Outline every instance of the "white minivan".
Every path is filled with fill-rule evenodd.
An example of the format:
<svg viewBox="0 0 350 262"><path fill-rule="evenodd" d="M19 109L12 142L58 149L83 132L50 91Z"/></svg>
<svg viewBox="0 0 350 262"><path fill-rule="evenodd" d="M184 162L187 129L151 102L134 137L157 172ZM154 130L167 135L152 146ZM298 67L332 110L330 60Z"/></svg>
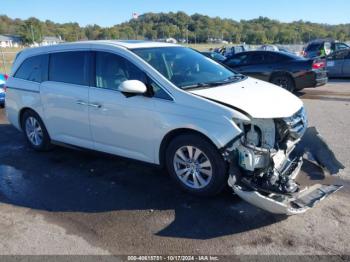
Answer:
<svg viewBox="0 0 350 262"><path fill-rule="evenodd" d="M307 128L307 119L302 101L287 91L271 84L241 75L189 48L171 44L140 41L89 41L26 49L18 54L7 82L6 107L8 120L23 133L30 146L38 151L49 150L53 144L66 145L95 150L159 165L165 166L178 185L186 191L199 195L216 195L228 184L237 195L254 205L274 213L293 214L304 212L321 199L337 190L337 186L316 185L310 188L303 188L294 181L300 170L302 163L302 157L289 157Z"/></svg>

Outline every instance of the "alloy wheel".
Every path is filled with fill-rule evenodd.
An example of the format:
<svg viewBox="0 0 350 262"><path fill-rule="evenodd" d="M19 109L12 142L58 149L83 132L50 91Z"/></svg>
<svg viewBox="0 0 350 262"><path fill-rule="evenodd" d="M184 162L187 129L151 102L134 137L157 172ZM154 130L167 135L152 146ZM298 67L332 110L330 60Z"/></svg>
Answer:
<svg viewBox="0 0 350 262"><path fill-rule="evenodd" d="M196 147L187 145L189 146L184 146L178 149L175 153L173 161L175 172L179 179L187 186L194 189L201 189L206 187L210 182L212 178L212 174L213 170L212 165L209 159L206 154Z"/></svg>
<svg viewBox="0 0 350 262"><path fill-rule="evenodd" d="M30 117L27 118L25 122L25 129L28 140L35 146L39 146L42 144L43 138L43 132L39 122L38 121L35 117L30 116Z"/></svg>

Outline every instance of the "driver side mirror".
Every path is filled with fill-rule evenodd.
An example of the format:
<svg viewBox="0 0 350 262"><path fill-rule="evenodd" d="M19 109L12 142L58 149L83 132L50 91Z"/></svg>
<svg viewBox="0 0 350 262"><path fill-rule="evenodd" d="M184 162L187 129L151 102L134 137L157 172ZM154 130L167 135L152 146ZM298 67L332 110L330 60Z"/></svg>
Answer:
<svg viewBox="0 0 350 262"><path fill-rule="evenodd" d="M146 93L147 92L147 88L145 84L142 82L138 80L126 80L119 85L119 91L125 94L131 95L142 94Z"/></svg>

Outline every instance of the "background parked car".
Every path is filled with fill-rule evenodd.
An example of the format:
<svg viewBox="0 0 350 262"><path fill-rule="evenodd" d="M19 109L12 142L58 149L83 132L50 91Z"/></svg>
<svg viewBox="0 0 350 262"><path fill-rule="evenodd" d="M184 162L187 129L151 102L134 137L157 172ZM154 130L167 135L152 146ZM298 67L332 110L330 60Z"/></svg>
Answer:
<svg viewBox="0 0 350 262"><path fill-rule="evenodd" d="M339 50L335 52L328 56L327 57L327 66L328 76L331 77L350 77L350 49L342 49L344 50Z"/></svg>
<svg viewBox="0 0 350 262"><path fill-rule="evenodd" d="M320 40L315 40L309 43L306 47L303 52L303 56L309 58L319 57L319 56L323 57L331 54L332 52L344 49L350 48L346 43L339 42L332 40L318 39Z"/></svg>
<svg viewBox="0 0 350 262"><path fill-rule="evenodd" d="M228 58L238 53L248 51L250 50L248 46L246 45L238 45L236 46L226 47L225 51L223 55Z"/></svg>
<svg viewBox="0 0 350 262"><path fill-rule="evenodd" d="M209 52L202 52L202 54L216 61L221 63L222 62L226 60L226 57L222 55L221 54L216 52L212 52L208 51Z"/></svg>
<svg viewBox="0 0 350 262"><path fill-rule="evenodd" d="M1 74L0 75L0 107L4 107L5 103L5 92L4 88L7 77L7 75Z"/></svg>
<svg viewBox="0 0 350 262"><path fill-rule="evenodd" d="M258 48L258 50L267 51L279 51L279 48L275 45L262 45L262 46Z"/></svg>
<svg viewBox="0 0 350 262"><path fill-rule="evenodd" d="M292 51L286 48L275 45L263 45L257 50L268 51L278 51L282 52L293 53Z"/></svg>
<svg viewBox="0 0 350 262"><path fill-rule="evenodd" d="M316 60L302 58L290 53L270 51L251 51L249 52L242 52L226 60L224 63L225 64L236 71L249 76L273 83L282 87L290 91L299 90L309 87L313 87L325 84L328 81L326 69L326 64L325 60L318 59Z"/></svg>

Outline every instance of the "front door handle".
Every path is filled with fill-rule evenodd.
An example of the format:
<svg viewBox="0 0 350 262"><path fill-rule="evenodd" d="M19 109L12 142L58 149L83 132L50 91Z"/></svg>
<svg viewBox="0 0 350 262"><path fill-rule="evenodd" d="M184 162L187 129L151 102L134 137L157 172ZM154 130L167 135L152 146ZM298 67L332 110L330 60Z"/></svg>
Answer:
<svg viewBox="0 0 350 262"><path fill-rule="evenodd" d="M102 106L103 105L92 103L90 103L89 106L96 108L101 108Z"/></svg>

